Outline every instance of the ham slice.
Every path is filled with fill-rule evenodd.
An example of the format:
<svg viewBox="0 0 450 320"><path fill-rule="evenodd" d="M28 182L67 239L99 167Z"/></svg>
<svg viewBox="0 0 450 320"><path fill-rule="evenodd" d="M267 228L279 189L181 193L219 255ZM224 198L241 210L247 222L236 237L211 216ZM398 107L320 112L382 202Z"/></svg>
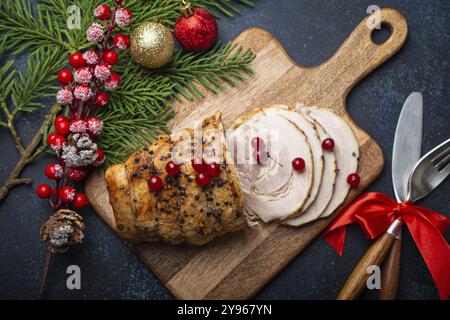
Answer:
<svg viewBox="0 0 450 320"><path fill-rule="evenodd" d="M313 107L303 109L307 114L321 125L335 142L334 152L336 156L337 170L337 174L333 196L325 210L320 215L321 218L327 217L333 213L344 201L348 193L350 187L347 182L347 178L349 174L357 172L359 153L359 147L355 136L349 125L343 119L327 109Z"/></svg>
<svg viewBox="0 0 450 320"><path fill-rule="evenodd" d="M325 210L333 195L336 178L336 159L334 151L326 151L328 152L323 152L324 168L319 190L315 201L303 212L301 216L291 219L285 221L284 224L297 227L310 222L320 217L320 216ZM303 116L314 123L321 142L322 141L330 137L320 124L316 122L305 113Z"/></svg>
<svg viewBox="0 0 450 320"><path fill-rule="evenodd" d="M237 120L233 126L232 131L227 136L229 147L233 155L233 160L236 166L245 200L245 208L248 213L256 215L265 222L283 219L297 215L307 201L313 182L313 161L310 147L305 133L293 122L280 115L269 115L260 109L256 109L245 117ZM263 139L269 156L264 164L257 164L253 155L253 149L250 143L251 139L257 136ZM306 166L305 171L300 173L293 170L291 162L295 157L301 157L305 160Z"/></svg>
<svg viewBox="0 0 450 320"><path fill-rule="evenodd" d="M316 198L320 187L324 166L323 150L321 146L321 141L317 132L314 121L306 119L303 115L297 112L290 110L288 106L283 105L279 105L265 109L264 110L265 115L278 115L282 116L288 120L291 121L304 132L306 136L311 149L313 161L313 182L310 193L301 211L299 211L299 215L302 215L309 208Z"/></svg>

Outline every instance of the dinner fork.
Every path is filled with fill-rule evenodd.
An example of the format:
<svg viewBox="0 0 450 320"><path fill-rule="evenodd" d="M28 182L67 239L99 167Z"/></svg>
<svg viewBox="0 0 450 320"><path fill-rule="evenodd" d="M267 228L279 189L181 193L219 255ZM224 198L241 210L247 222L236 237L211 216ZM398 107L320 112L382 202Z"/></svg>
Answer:
<svg viewBox="0 0 450 320"><path fill-rule="evenodd" d="M450 139L448 139L424 155L414 167L409 179L409 185L408 200L415 202L424 197L437 187L450 175ZM368 266L373 265L381 265L399 232L401 229L402 222L398 219L393 221L389 229L374 242L362 258L342 288L337 298L339 300L347 300L357 298L365 286L368 276L366 272ZM395 261L399 261L399 259L391 259ZM392 281L398 281L397 278Z"/></svg>

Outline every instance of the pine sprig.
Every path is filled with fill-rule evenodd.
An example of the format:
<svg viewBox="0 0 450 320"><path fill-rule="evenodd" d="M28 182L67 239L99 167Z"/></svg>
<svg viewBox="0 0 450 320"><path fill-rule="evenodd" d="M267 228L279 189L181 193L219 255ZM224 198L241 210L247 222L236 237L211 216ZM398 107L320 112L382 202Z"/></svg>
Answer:
<svg viewBox="0 0 450 320"><path fill-rule="evenodd" d="M159 135L168 132L167 128L165 124L172 118L174 114L169 107L156 114L153 114L151 118L137 115L131 117L114 111L110 111L102 115L105 126L98 142L99 145L102 150L108 150L108 163L117 163L124 160L125 157L139 148L149 144Z"/></svg>
<svg viewBox="0 0 450 320"><path fill-rule="evenodd" d="M33 51L44 46L52 47L53 46L58 46L70 51L69 44L65 41L60 23L54 23L53 18L48 11L42 10L38 5L35 12L35 16L30 2L25 0L18 0L14 1L0 1L0 32L5 39L1 47L2 51L12 51L13 54L18 54L28 50Z"/></svg>
<svg viewBox="0 0 450 320"><path fill-rule="evenodd" d="M29 56L26 69L18 72L17 77L12 88L11 97L14 107L11 113L14 118L18 112L31 112L38 108L47 107L43 99L54 96L55 92L59 87L55 85L56 74L66 63L63 52L58 48L48 48L42 47Z"/></svg>
<svg viewBox="0 0 450 320"><path fill-rule="evenodd" d="M203 54L195 53L185 53L178 51L167 68L163 70L165 77L169 78L174 85L174 88L187 99L191 99L194 97L203 97L203 93L199 90L199 86L204 87L215 93L226 90L225 82L232 87L245 80L247 75L251 75L253 72L249 65L254 58L254 54L249 50L244 50L236 44L230 43L224 46L216 44L214 48L208 52Z"/></svg>
<svg viewBox="0 0 450 320"><path fill-rule="evenodd" d="M15 129L14 120L20 112L30 112L45 106L43 101L56 93L55 78L57 71L64 67L70 53L94 47L87 41L85 31L92 22L94 8L105 1L101 0L39 0L33 7L30 0L9 0L0 2L0 53L18 54L29 51L27 69L16 73L13 66L14 61L8 61L0 70L0 106L4 116L0 116L0 127L8 128L22 157L8 179L0 189L0 202L5 198L10 189L19 184L30 183L30 179L21 179L20 175L25 166L46 150L45 140L48 133L54 131L53 119L62 108L55 103L46 117L39 131L28 146L23 146L20 137ZM167 132L166 124L175 115L170 106L174 99L203 97L201 87L216 93L245 80L252 72L249 65L255 55L233 44L222 46L218 44L207 53L187 53L178 50L167 66L157 70L149 70L138 65L127 55L122 56L116 68L121 77L121 88L110 93L110 104L105 111L97 110L93 113L105 120L105 127L98 145L109 154L107 160L113 163L121 161L134 150L148 144L161 133ZM118 32L129 33L136 25L145 21L156 21L172 27L180 13L181 0L126 0L126 6L133 11L133 24ZM214 10L215 16L220 13L229 17L240 12L235 3L252 6L253 0L191 0L192 5ZM79 29L69 29L68 22L73 17L68 9L72 5L77 6L81 13Z"/></svg>

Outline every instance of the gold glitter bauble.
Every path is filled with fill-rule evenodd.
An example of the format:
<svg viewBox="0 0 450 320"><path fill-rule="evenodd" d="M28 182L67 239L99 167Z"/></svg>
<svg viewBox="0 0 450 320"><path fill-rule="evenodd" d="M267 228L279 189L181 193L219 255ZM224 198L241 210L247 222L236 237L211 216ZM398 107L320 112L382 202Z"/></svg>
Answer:
<svg viewBox="0 0 450 320"><path fill-rule="evenodd" d="M174 40L171 31L162 24L154 22L145 22L136 27L131 36L130 48L132 57L136 62L145 67L154 69L164 66L169 61L173 54L174 50Z"/></svg>

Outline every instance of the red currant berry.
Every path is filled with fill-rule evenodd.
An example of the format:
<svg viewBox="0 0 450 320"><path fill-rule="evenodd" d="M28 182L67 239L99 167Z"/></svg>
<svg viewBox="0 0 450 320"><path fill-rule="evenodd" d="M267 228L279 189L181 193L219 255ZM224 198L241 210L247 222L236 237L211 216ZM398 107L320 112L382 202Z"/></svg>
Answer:
<svg viewBox="0 0 450 320"><path fill-rule="evenodd" d="M107 93L102 91L98 91L95 97L95 105L98 107L102 107L108 104L109 103L109 99Z"/></svg>
<svg viewBox="0 0 450 320"><path fill-rule="evenodd" d="M259 166L260 165L265 164L267 160L267 153L265 151L261 150L254 150L253 154L253 158Z"/></svg>
<svg viewBox="0 0 450 320"><path fill-rule="evenodd" d="M108 50L104 53L103 58L103 60L110 65L115 65L117 62L119 58L118 53L114 50Z"/></svg>
<svg viewBox="0 0 450 320"><path fill-rule="evenodd" d="M97 162L101 162L105 159L105 155L103 151L101 149L97 149L97 157L95 161Z"/></svg>
<svg viewBox="0 0 450 320"><path fill-rule="evenodd" d="M207 172L210 177L218 177L220 175L221 169L220 165L214 162L212 163L207 165Z"/></svg>
<svg viewBox="0 0 450 320"><path fill-rule="evenodd" d="M96 8L94 10L94 15L100 20L106 20L110 18L111 14L111 10L109 6L105 4L101 4Z"/></svg>
<svg viewBox="0 0 450 320"><path fill-rule="evenodd" d="M88 205L88 200L85 194L81 193L77 193L74 198L72 202L72 206L79 209L83 208Z"/></svg>
<svg viewBox="0 0 450 320"><path fill-rule="evenodd" d="M56 133L52 133L50 134L49 134L46 141L47 145L56 151L59 151L62 147L65 141L65 138L61 136Z"/></svg>
<svg viewBox="0 0 450 320"><path fill-rule="evenodd" d="M79 182L84 181L87 177L89 172L87 168L85 167L72 167L68 169L67 177L68 176L72 181L77 182Z"/></svg>
<svg viewBox="0 0 450 320"><path fill-rule="evenodd" d="M80 52L76 52L69 57L69 62L72 66L74 68L78 68L86 65L86 61L83 56Z"/></svg>
<svg viewBox="0 0 450 320"><path fill-rule="evenodd" d="M264 140L259 137L253 137L251 140L251 146L258 151L261 150L262 150L266 147L265 146Z"/></svg>
<svg viewBox="0 0 450 320"><path fill-rule="evenodd" d="M52 190L50 186L51 185L45 184L41 184L37 187L36 191L36 195L37 193L38 197L42 199L49 198L51 194Z"/></svg>
<svg viewBox="0 0 450 320"><path fill-rule="evenodd" d="M73 75L71 71L66 69L62 69L64 70L59 71L57 75L57 78L60 83L64 85L68 84L73 81Z"/></svg>
<svg viewBox="0 0 450 320"><path fill-rule="evenodd" d="M353 174L349 174L347 178L347 183L353 188L355 188L359 186L360 182L360 176L356 173L351 173Z"/></svg>
<svg viewBox="0 0 450 320"><path fill-rule="evenodd" d="M180 165L177 164L172 161L171 161L166 164L165 169L168 175L173 177L178 175L180 172Z"/></svg>
<svg viewBox="0 0 450 320"><path fill-rule="evenodd" d="M59 135L56 133L51 133L47 136L46 143L49 147L50 147L55 144L55 141L56 139Z"/></svg>
<svg viewBox="0 0 450 320"><path fill-rule="evenodd" d="M54 125L55 124L60 121L69 121L67 117L68 116L63 115L60 115L56 116L56 117L54 121Z"/></svg>
<svg viewBox="0 0 450 320"><path fill-rule="evenodd" d="M196 177L196 181L198 185L202 186L206 186L210 184L211 180L211 178L208 173L204 172L200 172Z"/></svg>
<svg viewBox="0 0 450 320"><path fill-rule="evenodd" d="M68 136L70 132L70 122L67 120L60 120L54 124L55 126L56 132L60 135L64 137Z"/></svg>
<svg viewBox="0 0 450 320"><path fill-rule="evenodd" d="M329 138L328 138L324 140L323 140L322 144L322 148L325 150L330 151L334 149L335 144L333 139Z"/></svg>
<svg viewBox="0 0 450 320"><path fill-rule="evenodd" d="M292 162L292 166L295 171L303 171L305 168L305 162L303 158L297 157Z"/></svg>
<svg viewBox="0 0 450 320"><path fill-rule="evenodd" d="M58 164L48 164L45 170L45 174L47 177L48 178L52 180L57 180L61 178L63 176L64 172L63 168Z"/></svg>
<svg viewBox="0 0 450 320"><path fill-rule="evenodd" d="M160 190L163 186L163 184L162 179L158 176L151 176L148 180L148 187L151 191L155 192Z"/></svg>
<svg viewBox="0 0 450 320"><path fill-rule="evenodd" d="M63 203L69 203L73 201L75 197L76 193L75 188L71 186L63 186L59 191L59 197Z"/></svg>
<svg viewBox="0 0 450 320"><path fill-rule="evenodd" d="M206 172L207 170L206 164L203 159L191 159L191 164L194 170L199 173Z"/></svg>
<svg viewBox="0 0 450 320"><path fill-rule="evenodd" d="M117 34L114 38L113 42L116 47L121 50L125 49L129 46L130 42L129 37L124 34Z"/></svg>

